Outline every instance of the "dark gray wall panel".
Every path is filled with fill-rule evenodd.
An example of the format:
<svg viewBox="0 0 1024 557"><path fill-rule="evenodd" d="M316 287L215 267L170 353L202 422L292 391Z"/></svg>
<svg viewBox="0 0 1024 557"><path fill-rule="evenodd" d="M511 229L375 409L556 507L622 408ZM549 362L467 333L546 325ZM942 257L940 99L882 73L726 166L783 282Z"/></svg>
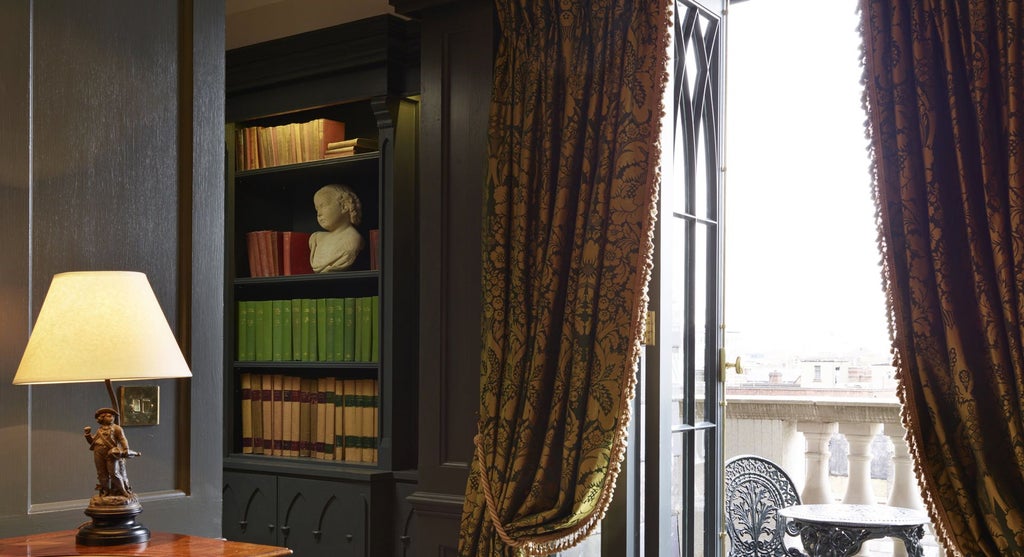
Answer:
<svg viewBox="0 0 1024 557"><path fill-rule="evenodd" d="M0 419L5 426L0 431L0 444L16 449L8 451L3 460L5 466L0 474L0 514L23 512L25 504L25 489L28 466L26 412L28 395L27 390L13 387L11 383L29 334L29 313L26 306L29 284L28 266L29 148L28 138L29 115L28 91L29 29L29 8L25 2L8 2L0 4L0 36L4 37L4 47L0 56L0 213L0 237L4 238L0 256Z"/></svg>
<svg viewBox="0 0 1024 557"><path fill-rule="evenodd" d="M102 383L27 387L10 385L35 318L54 273L72 270L129 269L145 272L193 367L193 380L161 381L161 425L126 429L129 441L144 456L129 463L129 477L144 503L143 523L151 529L220 536L220 374L221 370L223 270L223 4L168 0L131 4L110 0L86 3L46 1L0 3L0 28L6 44L0 59L0 229L5 239L0 255L0 413L0 441L10 448L0 467L0 536L72 528L88 519L81 513L96 484L91 454L81 435L81 427L94 424L93 411L109 402Z"/></svg>
<svg viewBox="0 0 1024 557"><path fill-rule="evenodd" d="M169 517L169 529L176 523L198 534L221 536L221 510L223 426L224 302L225 277L224 240L225 191L224 122L224 2L195 2L191 42L195 55L192 61L191 132L183 134L182 143L192 145L191 163L192 171L191 190L191 282L181 288L191 291L189 331L193 376L188 404L192 418L188 438L192 449L183 465L191 496L188 511L191 517L172 512ZM201 525L192 517L202 517Z"/></svg>
<svg viewBox="0 0 1024 557"><path fill-rule="evenodd" d="M73 270L125 269L146 272L173 329L177 315L178 238L176 233L178 206L177 129L177 3L176 2L116 3L117 17L103 9L83 10L79 3L38 2L33 17L32 231L32 310L37 312L54 273ZM32 387L32 467L45 473L32 478L31 497L32 505L90 496L94 482L91 454L80 436L82 426L95 425L92 412L110 402L102 386L78 385ZM175 489L172 463L177 422L174 405L176 381L161 383L161 426L127 429L128 441L145 456L129 463L129 475L137 492Z"/></svg>

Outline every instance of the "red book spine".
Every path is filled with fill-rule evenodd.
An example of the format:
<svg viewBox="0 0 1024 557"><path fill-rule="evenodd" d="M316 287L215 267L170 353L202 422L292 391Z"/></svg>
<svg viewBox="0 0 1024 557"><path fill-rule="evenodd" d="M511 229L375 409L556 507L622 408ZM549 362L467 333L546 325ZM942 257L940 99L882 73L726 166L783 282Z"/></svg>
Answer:
<svg viewBox="0 0 1024 557"><path fill-rule="evenodd" d="M380 268L379 245L379 229L371 229L369 232L370 268L372 270L377 270Z"/></svg>
<svg viewBox="0 0 1024 557"><path fill-rule="evenodd" d="M258 232L248 232L246 235L247 252L250 276L251 277L256 277L260 276L259 259L260 261L259 250Z"/></svg>
<svg viewBox="0 0 1024 557"><path fill-rule="evenodd" d="M282 231L283 275L313 274L313 271L310 264L309 233L298 232L294 231Z"/></svg>

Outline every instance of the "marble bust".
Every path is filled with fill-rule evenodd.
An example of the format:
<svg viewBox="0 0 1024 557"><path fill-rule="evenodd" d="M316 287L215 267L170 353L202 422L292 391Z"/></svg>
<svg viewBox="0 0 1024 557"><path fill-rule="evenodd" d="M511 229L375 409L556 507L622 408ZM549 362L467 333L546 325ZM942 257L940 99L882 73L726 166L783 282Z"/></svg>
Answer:
<svg viewBox="0 0 1024 557"><path fill-rule="evenodd" d="M316 209L318 223L325 230L311 234L309 242L311 267L316 273L344 270L351 266L364 246L364 239L356 228L361 220L361 203L350 187L338 184L330 184L322 187L314 195L313 201Z"/></svg>

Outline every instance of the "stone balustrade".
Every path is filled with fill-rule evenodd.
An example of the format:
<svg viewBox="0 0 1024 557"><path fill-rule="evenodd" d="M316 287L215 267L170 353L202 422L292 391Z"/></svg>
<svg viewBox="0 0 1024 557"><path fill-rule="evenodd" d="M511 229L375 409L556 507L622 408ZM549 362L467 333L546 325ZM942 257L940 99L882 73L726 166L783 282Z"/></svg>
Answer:
<svg viewBox="0 0 1024 557"><path fill-rule="evenodd" d="M821 503L836 502L878 504L923 509L923 504L904 437L905 431L900 420L900 404L895 398L822 398L745 395L727 397L725 429L725 458L741 454L756 454L779 463L793 479L804 503ZM892 473L886 480L885 493L879 494L878 478L873 481L871 474L872 442L880 432L888 437L893 444ZM848 444L848 476L845 482L830 475L830 440L837 434L843 434ZM931 536L929 555L943 555ZM902 543L895 543L892 554L898 556L906 555Z"/></svg>

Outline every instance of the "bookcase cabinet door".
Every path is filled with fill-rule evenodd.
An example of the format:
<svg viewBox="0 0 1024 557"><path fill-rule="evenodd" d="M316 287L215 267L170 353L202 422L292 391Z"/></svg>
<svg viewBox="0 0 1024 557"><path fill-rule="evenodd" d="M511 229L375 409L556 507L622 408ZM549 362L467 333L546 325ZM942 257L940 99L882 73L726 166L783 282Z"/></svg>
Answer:
<svg viewBox="0 0 1024 557"><path fill-rule="evenodd" d="M223 477L224 481L223 496L223 536L230 540L269 545L278 545L277 518L277 480L274 476L253 474L243 474L225 471Z"/></svg>
<svg viewBox="0 0 1024 557"><path fill-rule="evenodd" d="M320 556L368 556L367 534L370 502L369 495L362 485L353 483L281 477L279 481L280 507L282 521L281 532L283 544L293 550L296 555L315 557Z"/></svg>

